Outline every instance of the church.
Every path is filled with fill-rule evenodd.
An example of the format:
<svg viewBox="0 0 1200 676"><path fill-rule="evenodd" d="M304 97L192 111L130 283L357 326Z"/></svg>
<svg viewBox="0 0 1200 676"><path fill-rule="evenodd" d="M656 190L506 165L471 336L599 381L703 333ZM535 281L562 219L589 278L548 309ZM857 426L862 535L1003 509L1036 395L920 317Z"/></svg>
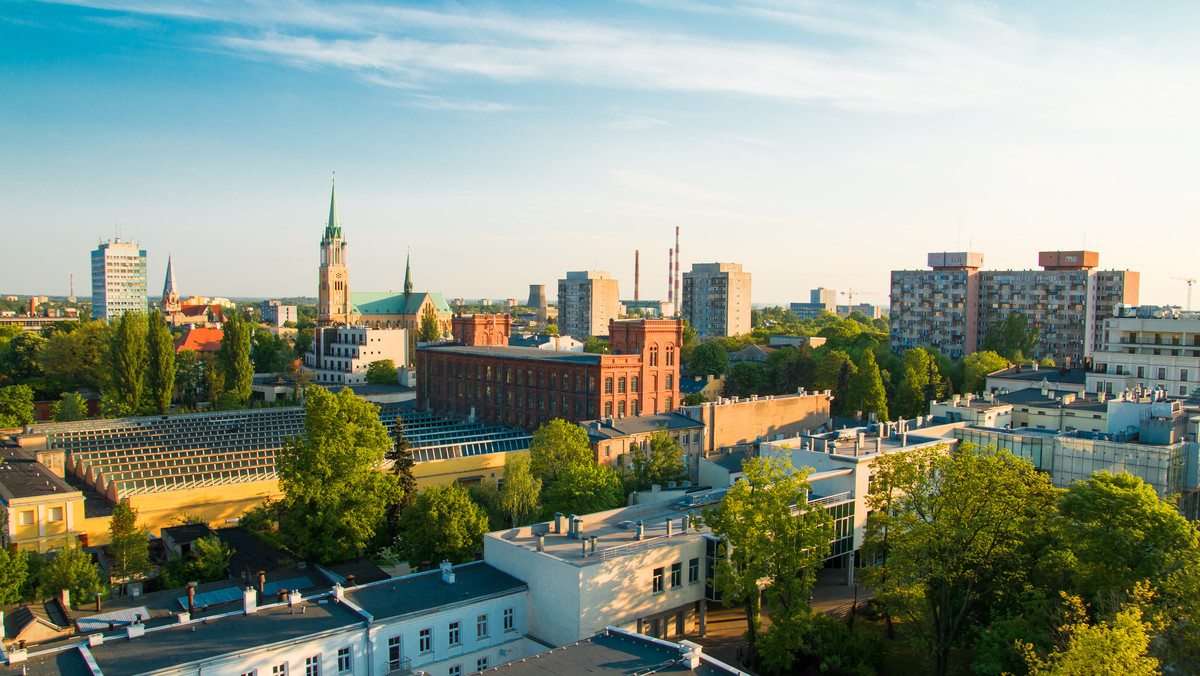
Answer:
<svg viewBox="0 0 1200 676"><path fill-rule="evenodd" d="M406 260L403 293L350 291L347 245L337 213L336 188L335 183L332 189L329 218L320 245L317 328L356 327L376 329L409 329L411 347L415 347L423 313L432 308L437 318L440 332L444 335L450 334L452 311L441 293L414 292L409 261Z"/></svg>

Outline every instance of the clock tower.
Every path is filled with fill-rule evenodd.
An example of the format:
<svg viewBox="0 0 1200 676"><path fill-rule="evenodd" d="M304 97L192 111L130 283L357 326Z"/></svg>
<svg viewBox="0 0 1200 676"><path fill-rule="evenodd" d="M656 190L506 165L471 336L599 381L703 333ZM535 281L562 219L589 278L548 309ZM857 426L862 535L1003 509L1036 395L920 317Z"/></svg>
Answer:
<svg viewBox="0 0 1200 676"><path fill-rule="evenodd" d="M347 262L347 247L337 215L336 198L336 184L331 192L331 201L329 219L321 241L321 259L319 271L318 315L317 327L325 327L348 324L350 317L349 289L348 284L349 272Z"/></svg>

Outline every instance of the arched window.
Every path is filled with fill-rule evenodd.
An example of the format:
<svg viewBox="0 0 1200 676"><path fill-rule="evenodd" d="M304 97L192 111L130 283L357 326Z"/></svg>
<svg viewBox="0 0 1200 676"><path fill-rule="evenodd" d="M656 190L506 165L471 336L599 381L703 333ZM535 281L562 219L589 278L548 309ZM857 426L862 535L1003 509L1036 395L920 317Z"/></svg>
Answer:
<svg viewBox="0 0 1200 676"><path fill-rule="evenodd" d="M618 417L625 417L626 413L626 402L621 400L618 404Z"/></svg>

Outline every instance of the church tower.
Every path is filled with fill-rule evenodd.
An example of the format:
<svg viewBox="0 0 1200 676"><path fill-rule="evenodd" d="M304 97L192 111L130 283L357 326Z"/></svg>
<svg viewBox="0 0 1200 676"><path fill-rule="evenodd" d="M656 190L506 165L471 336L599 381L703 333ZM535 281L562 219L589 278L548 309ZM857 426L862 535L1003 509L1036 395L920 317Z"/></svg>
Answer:
<svg viewBox="0 0 1200 676"><path fill-rule="evenodd" d="M321 261L319 271L318 315L317 326L324 327L340 324L349 324L350 310L348 283L347 247L337 215L336 198L336 184L331 192L331 201L329 219L321 241Z"/></svg>
<svg viewBox="0 0 1200 676"><path fill-rule="evenodd" d="M178 313L181 309L181 302L179 297L177 284L173 268L172 259L169 254L166 276L162 298L162 310L165 314Z"/></svg>

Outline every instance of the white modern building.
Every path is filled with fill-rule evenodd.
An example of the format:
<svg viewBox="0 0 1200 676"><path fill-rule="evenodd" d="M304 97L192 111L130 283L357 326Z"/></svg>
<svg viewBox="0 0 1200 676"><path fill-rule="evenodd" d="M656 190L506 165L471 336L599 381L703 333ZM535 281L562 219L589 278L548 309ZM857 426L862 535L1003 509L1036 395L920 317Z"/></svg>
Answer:
<svg viewBox="0 0 1200 676"><path fill-rule="evenodd" d="M372 362L391 358L398 370L409 368L408 329L378 329L359 327L319 328L315 331L312 350L305 354L305 365L314 383L325 385L350 385L365 384L367 370Z"/></svg>
<svg viewBox="0 0 1200 676"><path fill-rule="evenodd" d="M1200 386L1200 319L1121 317L1107 319L1104 324L1103 347L1093 355L1093 370L1086 376L1088 392L1115 393L1140 387L1146 390L1161 390L1174 397L1186 397Z"/></svg>
<svg viewBox="0 0 1200 676"><path fill-rule="evenodd" d="M137 244L116 238L112 241L102 242L91 252L92 294L91 304L93 320L118 320L125 311L146 312L148 307L146 264L146 250L140 249Z"/></svg>
<svg viewBox="0 0 1200 676"><path fill-rule="evenodd" d="M295 323L297 320L297 305L284 304L277 300L268 300L262 302L260 306L260 314L262 321L276 327L282 327L288 321Z"/></svg>

